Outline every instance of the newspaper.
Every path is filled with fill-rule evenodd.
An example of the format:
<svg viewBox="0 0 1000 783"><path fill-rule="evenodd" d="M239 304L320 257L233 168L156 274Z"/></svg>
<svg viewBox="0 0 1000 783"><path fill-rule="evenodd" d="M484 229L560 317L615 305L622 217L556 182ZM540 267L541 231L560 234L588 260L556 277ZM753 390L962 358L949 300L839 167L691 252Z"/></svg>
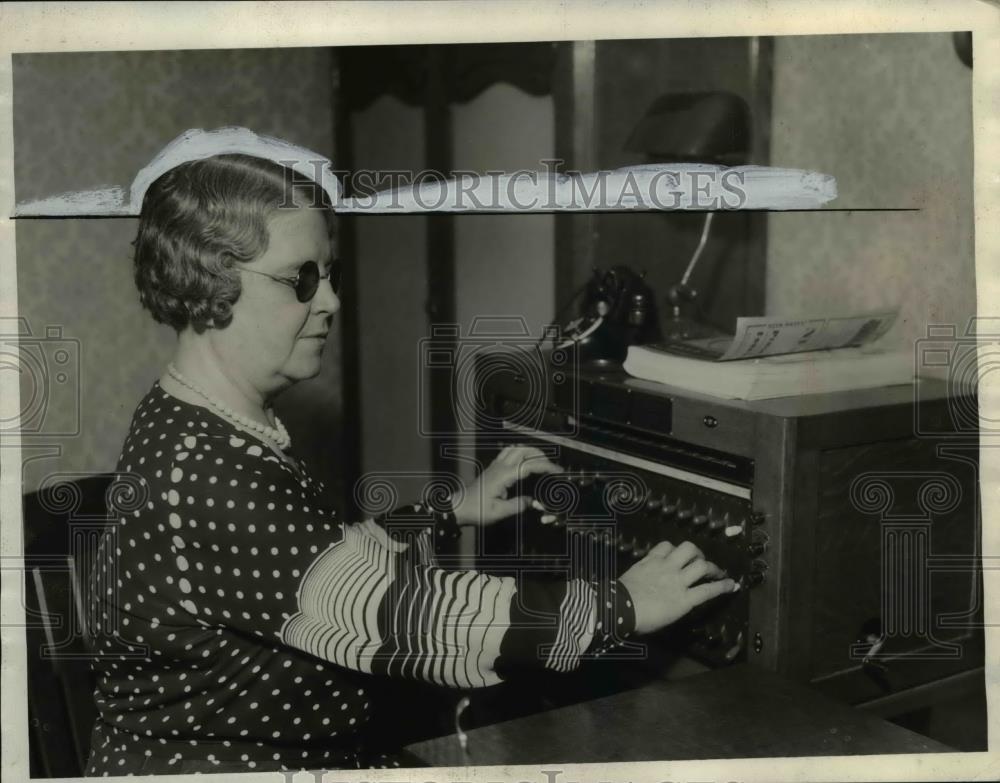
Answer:
<svg viewBox="0 0 1000 783"><path fill-rule="evenodd" d="M738 317L735 335L665 343L657 347L674 354L713 361L727 361L785 354L832 349L870 344L882 337L891 328L897 316L896 311L861 315L806 319L786 319L770 317Z"/></svg>

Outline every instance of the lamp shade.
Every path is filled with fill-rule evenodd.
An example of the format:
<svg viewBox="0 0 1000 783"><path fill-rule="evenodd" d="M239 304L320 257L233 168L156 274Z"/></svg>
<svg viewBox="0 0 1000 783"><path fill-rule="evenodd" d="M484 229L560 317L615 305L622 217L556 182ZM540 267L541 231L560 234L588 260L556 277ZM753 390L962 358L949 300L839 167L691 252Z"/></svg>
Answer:
<svg viewBox="0 0 1000 783"><path fill-rule="evenodd" d="M625 144L626 151L643 153L651 159L667 162L695 162L731 165L745 162L749 155L751 138L750 110L746 100L730 92L714 91L694 93L671 93L662 96L652 103L645 115L633 130Z"/></svg>

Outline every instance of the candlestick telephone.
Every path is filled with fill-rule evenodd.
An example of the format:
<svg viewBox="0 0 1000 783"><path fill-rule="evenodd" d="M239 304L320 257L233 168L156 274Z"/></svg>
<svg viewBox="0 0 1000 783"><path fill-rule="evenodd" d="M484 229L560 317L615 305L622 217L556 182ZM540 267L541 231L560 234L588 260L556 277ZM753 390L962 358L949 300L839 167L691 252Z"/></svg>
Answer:
<svg viewBox="0 0 1000 783"><path fill-rule="evenodd" d="M578 352L578 360L581 364L616 365L625 360L629 345L659 341L660 337L656 307L656 298L651 288L645 281L645 271L638 273L624 265L617 265L607 269L594 268L592 276L578 291L567 307L582 297L577 316L562 328L556 347L564 349L574 347Z"/></svg>

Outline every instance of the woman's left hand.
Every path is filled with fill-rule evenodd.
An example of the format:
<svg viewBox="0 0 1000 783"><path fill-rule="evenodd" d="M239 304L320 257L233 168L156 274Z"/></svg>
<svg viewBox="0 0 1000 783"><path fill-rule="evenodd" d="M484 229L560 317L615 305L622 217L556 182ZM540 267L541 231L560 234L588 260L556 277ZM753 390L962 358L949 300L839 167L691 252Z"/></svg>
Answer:
<svg viewBox="0 0 1000 783"><path fill-rule="evenodd" d="M508 497L509 490L519 480L535 474L563 473L563 468L549 460L539 449L528 446L508 446L503 449L489 466L468 486L453 508L459 525L488 526L528 508L533 499L528 496Z"/></svg>

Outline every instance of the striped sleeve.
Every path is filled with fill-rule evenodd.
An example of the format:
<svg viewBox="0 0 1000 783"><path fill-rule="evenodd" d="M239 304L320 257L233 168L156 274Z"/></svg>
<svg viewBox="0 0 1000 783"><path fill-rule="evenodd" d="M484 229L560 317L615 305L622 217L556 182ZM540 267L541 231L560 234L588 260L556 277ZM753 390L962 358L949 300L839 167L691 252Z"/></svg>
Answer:
<svg viewBox="0 0 1000 783"><path fill-rule="evenodd" d="M511 670L526 666L568 671L603 645L617 644L635 624L623 613L621 626L613 629L604 617L613 584L566 579L543 580L532 574L497 575L441 568L434 560L439 541L454 535L458 525L434 511L414 506L381 526L375 519L356 524L340 524L307 479L260 446L239 436L179 433L171 455L166 442L162 463L148 467L149 496L139 535L126 534L117 549L127 577L143 587L144 604L162 624L206 628L227 626L244 634L277 641L347 668L467 688L495 684Z"/></svg>
<svg viewBox="0 0 1000 783"><path fill-rule="evenodd" d="M343 666L365 672L416 679L461 689L494 685L518 669L539 668L570 672L588 655L596 655L628 638L634 628L634 615L625 588L612 582L601 584L575 580L490 575L470 570L452 572L426 563L426 549L407 544L371 523L345 526L343 539L318 558L304 575L298 597L299 611L285 623L280 634L286 643ZM612 631L599 605L602 596L623 621ZM434 534L426 530L415 533L414 545Z"/></svg>

